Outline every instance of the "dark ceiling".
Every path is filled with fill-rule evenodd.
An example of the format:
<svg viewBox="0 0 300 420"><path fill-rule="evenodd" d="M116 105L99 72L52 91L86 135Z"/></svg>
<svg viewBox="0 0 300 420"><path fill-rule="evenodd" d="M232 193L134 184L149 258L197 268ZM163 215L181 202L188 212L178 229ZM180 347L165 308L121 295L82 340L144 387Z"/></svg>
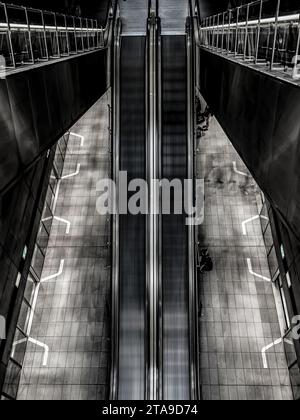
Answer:
<svg viewBox="0 0 300 420"><path fill-rule="evenodd" d="M247 4L254 0L198 0L199 2L202 17L204 17L219 13L230 8L234 8L239 6L243 4ZM299 11L300 6L299 5L299 0L281 0L280 5L280 11ZM274 0L269 3L269 7L273 10L273 13L275 13L275 7L277 3L277 0ZM266 7L268 8L268 4ZM174 0L179 1L181 0Z"/></svg>
<svg viewBox="0 0 300 420"><path fill-rule="evenodd" d="M104 21L106 17L109 0L2 0L3 2L8 3L45 10L49 10L73 15L80 14L85 17L94 17Z"/></svg>
<svg viewBox="0 0 300 420"><path fill-rule="evenodd" d="M82 15L89 16L94 16L95 14L99 15L99 11L102 13L104 9L107 9L108 0L4 0L4 2L9 3L17 4L47 10L53 10L61 12L75 13L76 6L80 6ZM229 0L199 0L202 13L202 17L203 16L227 9ZM235 6L237 2L243 0L231 0L232 6ZM179 2L183 0L181 0L173 0Z"/></svg>
<svg viewBox="0 0 300 420"><path fill-rule="evenodd" d="M81 12L82 16L89 17L95 17L102 21L105 20L108 6L110 0L1 0L7 3L12 3L47 10L53 10L58 12L62 12L70 14L75 14ZM211 15L221 12L227 9L228 7L233 8L249 2L249 0L198 0L199 2L201 14L202 18ZM281 9L299 10L299 0L281 0ZM183 0L174 0L174 2L180 2ZM129 2L131 0L125 0ZM277 2L274 0L274 4Z"/></svg>
<svg viewBox="0 0 300 420"><path fill-rule="evenodd" d="M229 0L199 0L199 4L201 13L201 16L204 17L220 12L227 9L228 8ZM236 0L234 0L234 3L236 3Z"/></svg>

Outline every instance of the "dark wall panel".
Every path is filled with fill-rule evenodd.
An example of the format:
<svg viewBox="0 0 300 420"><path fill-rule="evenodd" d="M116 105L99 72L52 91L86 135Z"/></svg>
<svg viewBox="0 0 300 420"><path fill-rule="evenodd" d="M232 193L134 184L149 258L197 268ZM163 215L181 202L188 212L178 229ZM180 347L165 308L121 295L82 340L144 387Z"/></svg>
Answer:
<svg viewBox="0 0 300 420"><path fill-rule="evenodd" d="M13 122L10 104L7 87L7 85L0 80L0 183L5 177L8 172L11 178L12 177L16 176L18 171L19 161L17 142L15 140L11 140L16 138L14 125Z"/></svg>
<svg viewBox="0 0 300 420"><path fill-rule="evenodd" d="M89 108L106 91L106 51L103 50L57 62L9 76L5 79L0 81L0 127L1 131L0 154L0 193L17 180L36 159L56 142Z"/></svg>
<svg viewBox="0 0 300 420"><path fill-rule="evenodd" d="M300 87L285 82L229 60L201 48L200 61L200 88L203 95L215 114L236 149L268 198L283 220L300 239L300 171L299 167L300 153Z"/></svg>
<svg viewBox="0 0 300 420"><path fill-rule="evenodd" d="M44 139L48 137L50 130L50 125L51 119L49 110L48 105L48 98L45 94L46 90L46 84L45 77L43 72L33 72L28 75L29 91L32 109L33 123L38 144L38 148L41 148L40 139Z"/></svg>
<svg viewBox="0 0 300 420"><path fill-rule="evenodd" d="M7 83L10 103L13 123L14 124L17 146L21 162L25 164L31 161L32 157L37 155L38 151L38 146L34 127L33 114L31 104L28 75L26 73L16 74L13 78L7 78Z"/></svg>

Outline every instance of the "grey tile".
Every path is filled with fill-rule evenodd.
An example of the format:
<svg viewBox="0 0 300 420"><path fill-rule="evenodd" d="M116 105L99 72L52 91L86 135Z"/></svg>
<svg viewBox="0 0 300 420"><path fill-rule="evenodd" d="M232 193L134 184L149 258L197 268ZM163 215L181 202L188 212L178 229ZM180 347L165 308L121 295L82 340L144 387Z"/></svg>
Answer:
<svg viewBox="0 0 300 420"><path fill-rule="evenodd" d="M65 227L54 221L46 256L42 278L46 277L57 272L61 259L65 259L64 270L59 278L46 282L41 285L31 334L37 339L48 344L49 348L48 364L46 368L42 366L42 352L31 346L27 350L25 367L22 375L19 398L26 399L102 399L106 397L107 386L108 343L107 338L109 330L105 316L105 301L110 298L110 281L109 270L105 270L108 254L103 247L107 240L109 232L106 218L96 215L96 201L95 186L98 178L108 172L110 156L106 152L108 139L107 124L107 105L104 97L78 122L73 130L84 135L86 141L84 147L80 148L74 139L70 139L64 167L64 174L71 174L80 162L81 168L80 176L62 181L56 208L57 215L68 219L71 223L70 235L65 235ZM94 132L95 123L99 129Z"/></svg>
<svg viewBox="0 0 300 420"><path fill-rule="evenodd" d="M200 353L205 352L205 366L215 373L205 379L216 383L216 369L220 386L214 392L214 399L219 392L221 399L247 399L251 400L274 399L273 388L277 390L275 395L290 398L285 356L281 345L269 350L266 355L269 368L264 370L262 354L262 348L281 336L273 293L271 284L258 280L248 272L247 258L251 258L254 271L269 277L268 264L259 220L247 227L248 235L243 236L241 226L243 221L251 216L257 214L256 196L258 189L253 180L248 181L253 185L245 197L243 179L232 171L232 162L236 161L240 168L245 166L214 118L209 131L201 140L198 167L199 175L206 179L206 217L201 228L201 239L205 245L209 245L215 265L213 272L209 273L201 285L201 296L207 312L206 321L215 322L215 326L208 323L200 332ZM217 176L222 176L224 180L221 189L217 181ZM207 398L212 398L212 387L207 393ZM234 178L235 184L230 184L227 180Z"/></svg>

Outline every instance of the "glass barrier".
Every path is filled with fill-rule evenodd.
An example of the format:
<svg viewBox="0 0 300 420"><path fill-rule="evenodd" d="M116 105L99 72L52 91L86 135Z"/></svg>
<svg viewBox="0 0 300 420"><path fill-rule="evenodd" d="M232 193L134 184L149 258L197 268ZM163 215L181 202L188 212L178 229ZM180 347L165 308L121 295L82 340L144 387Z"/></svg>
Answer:
<svg viewBox="0 0 300 420"><path fill-rule="evenodd" d="M268 71L277 71L294 80L300 79L300 7L298 1L290 0L257 0L252 2L227 11L227 12L206 18L202 22L200 30L200 42L202 46L237 59L248 62Z"/></svg>
<svg viewBox="0 0 300 420"><path fill-rule="evenodd" d="M65 15L57 13L7 4L0 2L0 71L6 69L35 64L52 59L57 59L80 53L86 52L105 47L105 34L109 28L98 27L97 20Z"/></svg>

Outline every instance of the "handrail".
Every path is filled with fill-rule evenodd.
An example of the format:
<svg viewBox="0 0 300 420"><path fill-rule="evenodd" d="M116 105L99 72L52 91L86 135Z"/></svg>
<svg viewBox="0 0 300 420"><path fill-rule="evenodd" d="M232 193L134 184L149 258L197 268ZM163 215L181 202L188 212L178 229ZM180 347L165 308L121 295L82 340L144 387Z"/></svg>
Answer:
<svg viewBox="0 0 300 420"><path fill-rule="evenodd" d="M295 81L300 80L300 10L283 9L281 0L257 0L220 14L208 17L202 20L200 31L200 45L205 48L251 65L260 66L260 70L266 70L279 76L281 72L285 80Z"/></svg>
<svg viewBox="0 0 300 420"><path fill-rule="evenodd" d="M189 17L191 20L191 25L193 32L193 41L195 45L200 46L200 12L198 0L189 0Z"/></svg>
<svg viewBox="0 0 300 420"><path fill-rule="evenodd" d="M115 32L118 25L119 15L119 1L117 0L112 0L111 3L111 7L109 8L107 21L106 28L104 31L104 45L108 48L112 47L113 45Z"/></svg>
<svg viewBox="0 0 300 420"><path fill-rule="evenodd" d="M190 351L190 380L191 400L199 400L199 348L198 309L198 303L196 257L195 227L190 223L188 227L189 282L189 329ZM193 190L190 199L190 207L195 207L196 196L195 191L195 101L195 51L194 44L195 42L194 13L192 5L192 1L190 1L190 15L187 21L186 31L187 33L187 113L188 129L187 133L188 143L188 179L193 179Z"/></svg>
<svg viewBox="0 0 300 420"><path fill-rule="evenodd" d="M158 399L162 401L163 395L163 373L162 369L163 363L163 301L162 262L163 249L162 240L162 197L160 193L159 202L159 243L158 247L159 251L158 284L158 326L159 330L158 337L158 367L159 371L158 386ZM159 5L157 0L156 2L157 24L157 111L158 143L158 178L162 179L162 53L161 20L159 16Z"/></svg>
<svg viewBox="0 0 300 420"><path fill-rule="evenodd" d="M155 9L152 9L152 4L150 0L149 5L148 27L147 36L147 62L146 69L147 91L146 95L147 107L147 182L149 186L149 204L150 210L147 219L146 250L147 248L147 267L146 271L147 285L146 303L147 317L147 336L149 341L148 346L147 369L147 400L158 400L160 392L160 385L159 364L161 359L159 349L161 341L160 336L161 331L160 324L161 314L159 302L160 300L160 286L161 282L160 275L160 197L153 180L159 179L160 173L160 167L158 157L160 155L159 142L158 91L158 40L160 24Z"/></svg>
<svg viewBox="0 0 300 420"><path fill-rule="evenodd" d="M159 15L159 0L148 0L148 18L150 18L151 12L151 11L155 12L155 15L158 19Z"/></svg>
<svg viewBox="0 0 300 420"><path fill-rule="evenodd" d="M116 211L112 219L112 300L111 315L112 319L111 324L111 366L110 389L110 400L117 400L118 396L118 377L119 355L119 252L119 211L118 194L114 206ZM112 91L113 109L113 125L112 129L113 135L112 155L113 179L118 186L119 178L119 158L120 146L119 142L120 134L120 65L121 43L121 33L122 29L121 20L117 18L114 33L115 42L114 45L114 60L113 70L114 74Z"/></svg>
<svg viewBox="0 0 300 420"><path fill-rule="evenodd" d="M105 27L99 27L96 19L91 19L26 7L0 2L0 32L1 46L0 55L2 58L0 64L0 70L4 70L15 69L19 67L32 65L38 63L48 62L52 59L64 58L108 47L107 41L112 22L112 13L115 14L117 2L111 3L108 12L107 22Z"/></svg>

